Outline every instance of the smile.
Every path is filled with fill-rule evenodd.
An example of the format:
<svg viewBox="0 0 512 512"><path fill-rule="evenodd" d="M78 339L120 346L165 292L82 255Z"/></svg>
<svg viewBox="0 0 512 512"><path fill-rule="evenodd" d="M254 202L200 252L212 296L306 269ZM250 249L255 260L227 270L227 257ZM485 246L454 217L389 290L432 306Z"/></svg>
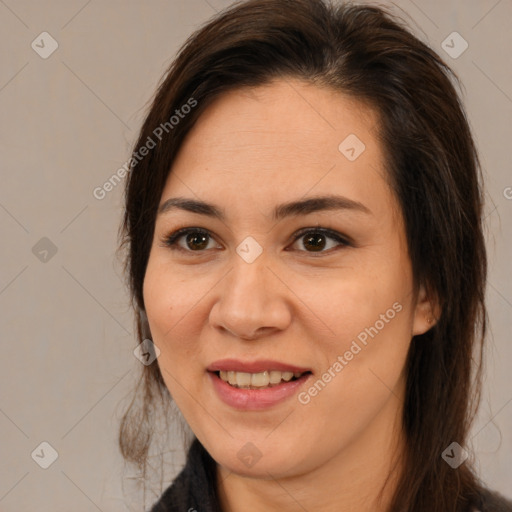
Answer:
<svg viewBox="0 0 512 512"><path fill-rule="evenodd" d="M220 371L215 373L225 382L229 383L231 386L243 389L258 389L277 386L283 382L288 382L300 378L305 372L294 372L286 371L270 370L256 373L252 373L232 371Z"/></svg>
<svg viewBox="0 0 512 512"><path fill-rule="evenodd" d="M302 373L298 372L298 376L291 372L283 372L270 370L252 374L243 372L227 371L206 371L217 397L225 404L234 409L246 411L259 411L271 408L285 401L298 393L313 374L309 371ZM253 377L260 385L252 386ZM270 383L271 375L275 383ZM234 384L229 384L230 377Z"/></svg>

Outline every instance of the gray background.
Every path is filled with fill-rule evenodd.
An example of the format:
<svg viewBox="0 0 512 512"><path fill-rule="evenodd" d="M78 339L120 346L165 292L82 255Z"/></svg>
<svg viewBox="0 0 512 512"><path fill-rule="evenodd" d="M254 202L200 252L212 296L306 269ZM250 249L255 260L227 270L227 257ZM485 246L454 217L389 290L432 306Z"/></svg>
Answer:
<svg viewBox="0 0 512 512"><path fill-rule="evenodd" d="M0 511L115 511L142 510L131 468L125 468L117 448L117 426L141 366L132 352L136 346L133 324L119 264L115 260L117 232L122 206L122 183L100 201L92 193L126 162L148 103L160 77L187 36L214 13L232 2L211 0L87 1L0 0L0 148L1 154L0 229L1 240L0 293L2 364L0 375ZM471 439L481 475L490 486L512 498L512 388L510 384L512 291L510 279L512 190L510 159L512 96L511 38L512 3L508 0L454 1L399 0L395 4L416 34L439 52L459 74L465 86L464 98L481 156L487 181L486 212L490 275L487 295L491 328L483 403ZM173 431L163 486L167 486L183 462L180 437ZM440 45L455 30L470 44L458 58L449 57ZM44 60L30 45L45 30L58 42L58 49ZM41 460L50 456L48 448L41 457L40 442L48 442L59 454L49 469L42 469L31 456L35 449Z"/></svg>

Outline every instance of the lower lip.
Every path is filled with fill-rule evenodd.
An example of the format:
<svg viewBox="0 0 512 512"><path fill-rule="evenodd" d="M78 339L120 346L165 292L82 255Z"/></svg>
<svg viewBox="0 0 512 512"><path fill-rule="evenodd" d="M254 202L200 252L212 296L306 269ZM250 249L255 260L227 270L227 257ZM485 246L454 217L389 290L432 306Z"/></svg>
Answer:
<svg viewBox="0 0 512 512"><path fill-rule="evenodd" d="M298 389L307 381L312 374L310 373L305 374L296 380L285 382L271 387L259 389L246 389L233 387L223 380L215 373L211 372L207 372L212 382L213 386L221 400L231 407L241 410L263 410L282 402L296 393Z"/></svg>

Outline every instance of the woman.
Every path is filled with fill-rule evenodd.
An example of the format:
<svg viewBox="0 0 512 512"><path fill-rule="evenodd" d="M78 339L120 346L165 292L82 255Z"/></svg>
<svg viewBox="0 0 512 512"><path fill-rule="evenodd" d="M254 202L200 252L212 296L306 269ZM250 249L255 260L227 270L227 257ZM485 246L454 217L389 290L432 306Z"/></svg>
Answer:
<svg viewBox="0 0 512 512"><path fill-rule="evenodd" d="M381 8L307 0L249 0L220 13L187 41L161 84L139 136L126 189L126 208L122 232L130 287L137 318L139 341L158 358L143 368L143 409L129 409L121 423L120 444L123 456L145 468L157 395L166 406L173 399L194 434L185 468L153 507L151 511L415 511L512 511L512 504L484 487L472 469L468 433L480 392L482 344L486 330L485 288L486 255L482 229L482 190L478 158L463 109L451 80L452 73L438 56Z"/></svg>

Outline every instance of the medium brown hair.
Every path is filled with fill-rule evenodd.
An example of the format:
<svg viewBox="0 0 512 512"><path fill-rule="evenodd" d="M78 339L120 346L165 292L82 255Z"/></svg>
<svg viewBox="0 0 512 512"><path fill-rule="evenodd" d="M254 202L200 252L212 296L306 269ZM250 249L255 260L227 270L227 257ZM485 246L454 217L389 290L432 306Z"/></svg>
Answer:
<svg viewBox="0 0 512 512"><path fill-rule="evenodd" d="M406 445L404 468L389 511L464 512L482 489L469 460L454 470L440 456L454 440L464 447L480 398L483 347L487 315L484 299L487 263L482 224L483 191L479 161L463 106L455 88L459 80L438 54L414 36L400 19L382 7L315 0L251 0L237 3L218 14L188 38L162 80L133 150L136 154L154 135L156 128L168 124L161 141L131 169L125 188L125 213L120 232L121 248L126 248L125 268L136 318L139 342L150 336L141 292L152 241L158 204L175 157L185 137L205 109L222 94L243 87L255 87L279 79L296 78L349 95L373 109L380 119L378 130L388 178L403 214L416 291L421 283L443 308L435 326L424 334L413 337L406 364L406 392L402 427ZM120 449L124 457L145 471L154 418L171 399L156 363L143 368L137 392L141 394L142 405L133 401L121 421L119 436ZM198 104L170 128L170 117L193 98Z"/></svg>

